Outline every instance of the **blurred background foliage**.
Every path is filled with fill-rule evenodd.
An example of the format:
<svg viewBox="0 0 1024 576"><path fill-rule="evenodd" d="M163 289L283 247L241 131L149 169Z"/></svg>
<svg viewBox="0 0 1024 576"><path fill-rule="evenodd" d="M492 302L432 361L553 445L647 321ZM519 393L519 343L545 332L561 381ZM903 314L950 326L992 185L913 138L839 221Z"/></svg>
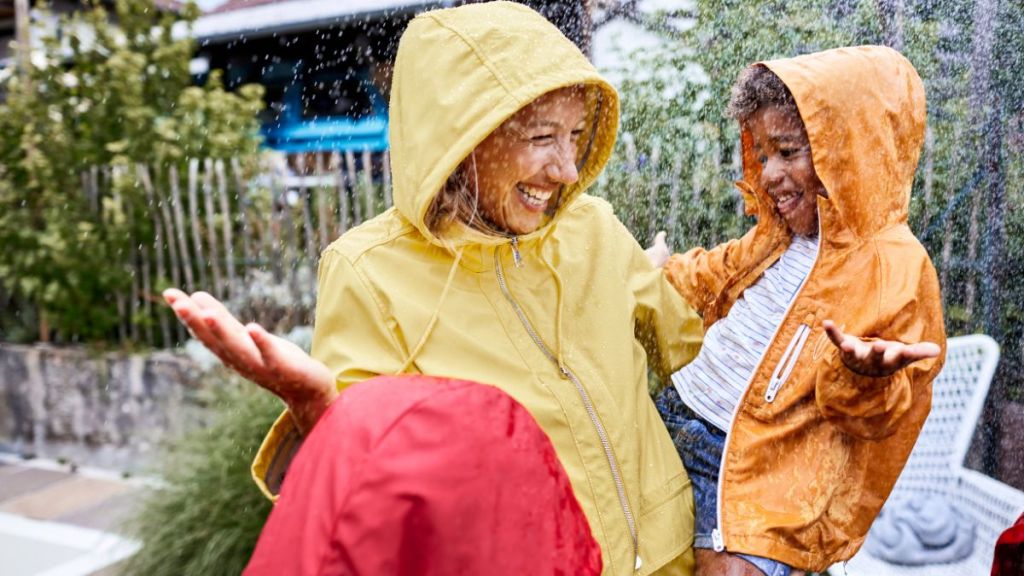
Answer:
<svg viewBox="0 0 1024 576"><path fill-rule="evenodd" d="M184 176L189 158L254 158L260 141L257 115L262 108L262 87L248 84L233 92L224 90L216 73L203 87L193 86L188 67L196 46L188 34L174 33L175 27L188 26L198 15L198 8L189 3L178 13L156 11L151 1L116 0L111 15L103 2L91 0L87 9L62 18L57 29L34 31L42 46L32 51L27 75L9 74L2 79L6 99L0 106L0 257L0 305L18 313L0 318L0 334L8 341L100 341L111 338L119 316L113 293L130 282L131 267L120 266L133 244L153 244L154 232L149 210L154 208L137 179L137 163L148 166L157 187L166 186L170 165ZM96 201L96 182L90 199L89 173L102 166L100 186L115 193Z"/></svg>

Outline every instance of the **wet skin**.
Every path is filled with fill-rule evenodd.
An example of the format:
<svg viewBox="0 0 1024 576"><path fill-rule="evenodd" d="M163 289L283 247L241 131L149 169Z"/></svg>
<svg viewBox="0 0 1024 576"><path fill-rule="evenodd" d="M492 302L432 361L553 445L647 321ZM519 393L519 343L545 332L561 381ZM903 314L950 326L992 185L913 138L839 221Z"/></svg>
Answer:
<svg viewBox="0 0 1024 576"><path fill-rule="evenodd" d="M759 183L772 199L778 212L794 235L811 236L818 233L817 196L827 197L827 193L814 168L810 144L804 124L797 113L777 106L763 106L753 113L744 125L753 137L753 145L762 169Z"/></svg>
<svg viewBox="0 0 1024 576"><path fill-rule="evenodd" d="M696 572L696 576L764 576L764 572L745 559L725 552L720 553L707 549L695 549ZM793 569L790 576L804 576L806 572Z"/></svg>
<svg viewBox="0 0 1024 576"><path fill-rule="evenodd" d="M478 207L483 218L500 231L512 235L527 234L536 230L546 221L546 216L558 201L562 187L576 182L579 178L576 166L579 140L584 131L585 115L583 90L569 87L547 93L519 111L479 144L462 168L469 171L469 186L476 185L479 192Z"/></svg>

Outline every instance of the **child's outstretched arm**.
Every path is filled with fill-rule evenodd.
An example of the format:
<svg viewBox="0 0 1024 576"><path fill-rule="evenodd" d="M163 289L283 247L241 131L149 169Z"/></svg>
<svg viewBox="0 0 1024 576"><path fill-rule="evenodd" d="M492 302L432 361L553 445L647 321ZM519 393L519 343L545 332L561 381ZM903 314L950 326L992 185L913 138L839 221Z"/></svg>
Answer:
<svg viewBox="0 0 1024 576"><path fill-rule="evenodd" d="M653 245L646 249L645 254L653 266L662 268L666 277L680 295L692 306L703 314L708 306L717 296L726 282L738 269L740 256L748 250L753 237L753 230L742 238L728 241L709 250L700 247L694 248L682 254L672 254L665 240L665 232L661 231L656 235Z"/></svg>
<svg viewBox="0 0 1024 576"><path fill-rule="evenodd" d="M649 249L642 252L637 244L627 272L627 289L633 293L636 305L634 309L635 335L647 353L649 365L657 374L663 383L667 383L672 373L693 360L699 352L703 338L702 320L695 310L681 298L666 280L661 270L648 268L647 263L655 264ZM619 224L618 231L629 241L635 242L625 227ZM660 240L667 255L668 249L664 242L664 232L660 232L656 238L656 244Z"/></svg>

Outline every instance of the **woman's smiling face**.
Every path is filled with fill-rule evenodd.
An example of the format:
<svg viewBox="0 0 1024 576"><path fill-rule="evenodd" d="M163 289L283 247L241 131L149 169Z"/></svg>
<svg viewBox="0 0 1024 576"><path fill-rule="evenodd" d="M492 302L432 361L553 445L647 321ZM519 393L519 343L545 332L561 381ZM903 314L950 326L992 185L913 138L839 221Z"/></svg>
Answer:
<svg viewBox="0 0 1024 576"><path fill-rule="evenodd" d="M584 94L581 88L569 87L547 93L520 110L480 143L464 165L468 171L470 187L477 186L479 191L478 208L482 217L499 230L508 234L521 235L536 231L545 221L545 215L558 199L562 187L576 182L579 176L577 170L578 146L585 127L585 113Z"/></svg>

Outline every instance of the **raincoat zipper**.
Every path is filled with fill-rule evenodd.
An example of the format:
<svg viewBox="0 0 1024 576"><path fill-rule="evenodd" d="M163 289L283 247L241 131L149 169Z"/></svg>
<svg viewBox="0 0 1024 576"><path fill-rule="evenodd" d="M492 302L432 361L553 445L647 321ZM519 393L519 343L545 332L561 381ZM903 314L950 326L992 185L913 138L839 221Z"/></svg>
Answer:
<svg viewBox="0 0 1024 576"><path fill-rule="evenodd" d="M758 370L755 369L732 413L723 447L719 470L717 492L716 526L712 531L712 543L714 551L721 552L726 549L724 538L722 517L725 462L732 436L730 433L736 418ZM815 259L805 278L801 283L782 316L782 320L776 328L758 363L758 369L777 337L796 302L819 260L821 252L821 224L819 219L819 240L818 249L815 255ZM802 328L807 324L801 324ZM788 371L785 375L788 379Z"/></svg>
<svg viewBox="0 0 1024 576"><path fill-rule="evenodd" d="M518 247L518 236L513 236L511 240L511 245L514 263L516 268L522 268L522 259L521 254Z"/></svg>
<svg viewBox="0 0 1024 576"><path fill-rule="evenodd" d="M787 380L795 366L798 358L807 340L811 330L807 324L801 324L791 340L770 379L765 395L765 400L770 403L774 401L778 392Z"/></svg>
<svg viewBox="0 0 1024 576"><path fill-rule="evenodd" d="M635 519L627 497L617 461L612 451L610 441L586 390L575 374L553 354L540 338L522 309L507 287L499 253L496 249L494 253L495 268L499 285L504 296L509 302L530 337L543 354L557 367L562 376L573 383L581 399L599 438L608 462L624 515L633 541L635 560L634 570L639 570L643 564L639 552L639 545ZM518 247L515 237L512 241L513 258L519 263Z"/></svg>

